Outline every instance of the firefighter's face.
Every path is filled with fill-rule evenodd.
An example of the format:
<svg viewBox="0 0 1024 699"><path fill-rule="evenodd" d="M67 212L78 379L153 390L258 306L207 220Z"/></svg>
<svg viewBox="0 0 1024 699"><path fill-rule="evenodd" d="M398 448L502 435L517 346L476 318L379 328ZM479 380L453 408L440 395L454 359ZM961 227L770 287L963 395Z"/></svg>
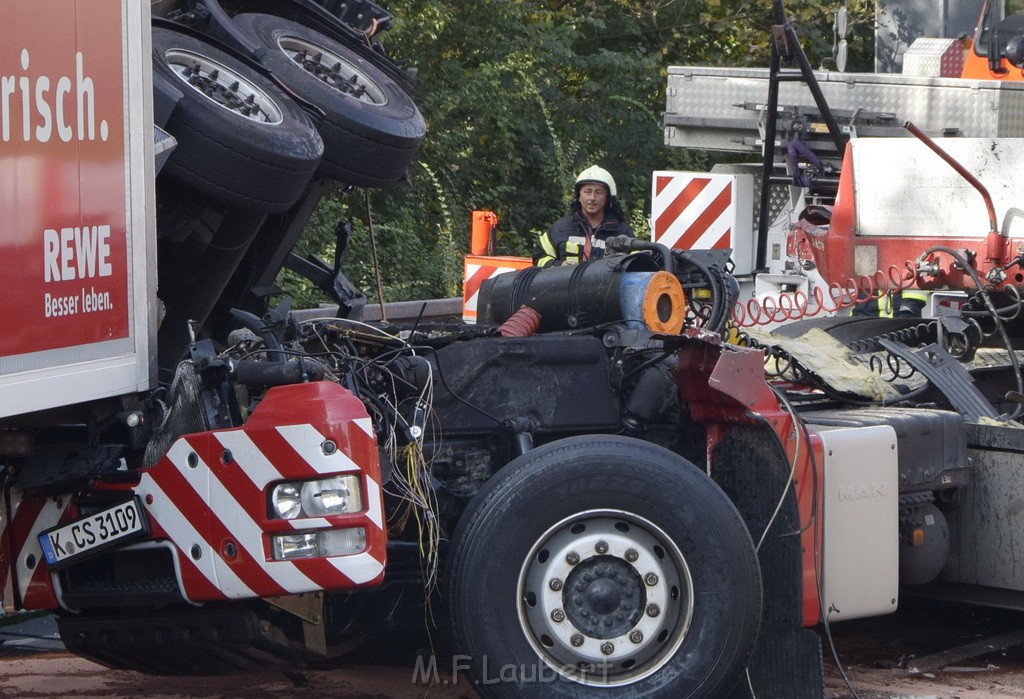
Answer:
<svg viewBox="0 0 1024 699"><path fill-rule="evenodd" d="M607 188L603 184L587 183L580 188L579 199L583 212L590 217L599 214L604 211L607 202L608 194Z"/></svg>

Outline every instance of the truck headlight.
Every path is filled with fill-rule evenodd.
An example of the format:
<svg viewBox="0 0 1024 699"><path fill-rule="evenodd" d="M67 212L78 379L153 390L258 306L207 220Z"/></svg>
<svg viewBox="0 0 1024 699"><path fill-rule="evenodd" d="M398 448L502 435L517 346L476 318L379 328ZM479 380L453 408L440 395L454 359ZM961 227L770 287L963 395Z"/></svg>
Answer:
<svg viewBox="0 0 1024 699"><path fill-rule="evenodd" d="M343 529L321 530L310 532L275 535L271 537L271 552L273 560L290 560L302 558L350 555L363 551L366 546L365 528L359 527Z"/></svg>
<svg viewBox="0 0 1024 699"><path fill-rule="evenodd" d="M282 519L291 519L327 516L360 512L363 508L359 476L349 475L310 481L303 481L280 483L272 489L270 501L272 515Z"/></svg>
<svg viewBox="0 0 1024 699"><path fill-rule="evenodd" d="M273 513L278 517L284 519L293 519L301 515L301 484L295 483L285 483L275 487L272 493L271 500Z"/></svg>

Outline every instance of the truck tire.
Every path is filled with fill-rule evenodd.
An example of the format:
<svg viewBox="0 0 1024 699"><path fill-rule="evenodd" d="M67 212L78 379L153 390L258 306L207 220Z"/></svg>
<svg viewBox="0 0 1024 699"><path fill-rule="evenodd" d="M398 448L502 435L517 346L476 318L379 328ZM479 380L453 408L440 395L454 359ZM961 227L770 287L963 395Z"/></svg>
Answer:
<svg viewBox="0 0 1024 699"><path fill-rule="evenodd" d="M161 27L152 29L154 79L168 81L183 94L170 116L165 128L178 140L162 172L219 203L264 212L285 211L298 200L315 173L323 152L323 140L300 107L270 80L224 52L191 36Z"/></svg>
<svg viewBox="0 0 1024 699"><path fill-rule="evenodd" d="M761 577L751 538L738 512L720 489L698 468L670 451L642 441L616 436L591 436L558 440L519 457L494 476L475 497L453 534L444 582L455 670L467 669L477 691L487 698L538 697L721 697L736 683L754 646L761 616Z"/></svg>
<svg viewBox="0 0 1024 699"><path fill-rule="evenodd" d="M325 154L319 170L322 176L356 186L377 187L393 184L401 180L425 135L424 119L410 97L386 74L338 42L310 28L280 17L263 14L240 14L233 18L238 26L267 50L261 62L297 95L322 110L324 115L317 125L325 144Z"/></svg>

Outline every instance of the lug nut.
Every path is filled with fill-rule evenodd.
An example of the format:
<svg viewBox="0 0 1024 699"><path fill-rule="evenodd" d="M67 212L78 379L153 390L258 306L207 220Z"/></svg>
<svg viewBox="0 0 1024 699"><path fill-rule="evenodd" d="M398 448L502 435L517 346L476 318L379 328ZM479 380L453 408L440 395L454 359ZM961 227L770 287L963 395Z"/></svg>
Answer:
<svg viewBox="0 0 1024 699"><path fill-rule="evenodd" d="M574 551L570 551L572 552L567 553L565 557L566 562L570 565L577 565L580 561L580 557L578 553Z"/></svg>
<svg viewBox="0 0 1024 699"><path fill-rule="evenodd" d="M597 553L602 555L607 553L609 548L608 543L602 540L595 543L595 549Z"/></svg>
<svg viewBox="0 0 1024 699"><path fill-rule="evenodd" d="M560 609L556 609L551 612L551 618L553 622L559 623L565 620L565 613Z"/></svg>
<svg viewBox="0 0 1024 699"><path fill-rule="evenodd" d="M578 633L574 633L570 638L570 641L573 646L576 647L582 646L585 640L582 634Z"/></svg>
<svg viewBox="0 0 1024 699"><path fill-rule="evenodd" d="M635 644L638 644L642 642L644 637L642 632L639 630L633 630L629 635L629 640Z"/></svg>
<svg viewBox="0 0 1024 699"><path fill-rule="evenodd" d="M605 655L611 655L614 651L614 645L610 642L605 641L600 648L601 652Z"/></svg>
<svg viewBox="0 0 1024 699"><path fill-rule="evenodd" d="M558 578L552 578L549 582L549 586L551 590L556 591L560 591L563 587L563 581Z"/></svg>
<svg viewBox="0 0 1024 699"><path fill-rule="evenodd" d="M645 575L644 580L645 584L649 586L653 586L657 585L659 580L657 575L653 572Z"/></svg>
<svg viewBox="0 0 1024 699"><path fill-rule="evenodd" d="M651 617L657 617L660 613L660 609L657 605L652 603L647 606L646 611L647 615Z"/></svg>
<svg viewBox="0 0 1024 699"><path fill-rule="evenodd" d="M629 562L634 562L638 560L639 554L636 549L630 548L625 552L625 559Z"/></svg>

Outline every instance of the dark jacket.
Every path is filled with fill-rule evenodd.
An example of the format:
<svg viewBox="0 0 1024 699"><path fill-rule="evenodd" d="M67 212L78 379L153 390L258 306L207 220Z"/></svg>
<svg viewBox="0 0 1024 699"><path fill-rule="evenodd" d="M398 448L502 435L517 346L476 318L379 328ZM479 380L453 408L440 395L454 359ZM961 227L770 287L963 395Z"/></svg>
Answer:
<svg viewBox="0 0 1024 699"><path fill-rule="evenodd" d="M914 289L893 294L877 294L868 300L853 306L852 315L860 316L899 318L921 317L924 309L928 303L928 292Z"/></svg>
<svg viewBox="0 0 1024 699"><path fill-rule="evenodd" d="M629 237L635 237L630 227L613 208L606 209L604 219L600 225L592 229L578 202L573 202L569 214L557 220L546 232L540 236L534 250L532 258L535 265L541 267L566 264L576 264L587 259L598 259L603 256L605 249L605 240L612 236L625 235ZM589 258L585 258L584 251L588 232L591 240L591 250Z"/></svg>

